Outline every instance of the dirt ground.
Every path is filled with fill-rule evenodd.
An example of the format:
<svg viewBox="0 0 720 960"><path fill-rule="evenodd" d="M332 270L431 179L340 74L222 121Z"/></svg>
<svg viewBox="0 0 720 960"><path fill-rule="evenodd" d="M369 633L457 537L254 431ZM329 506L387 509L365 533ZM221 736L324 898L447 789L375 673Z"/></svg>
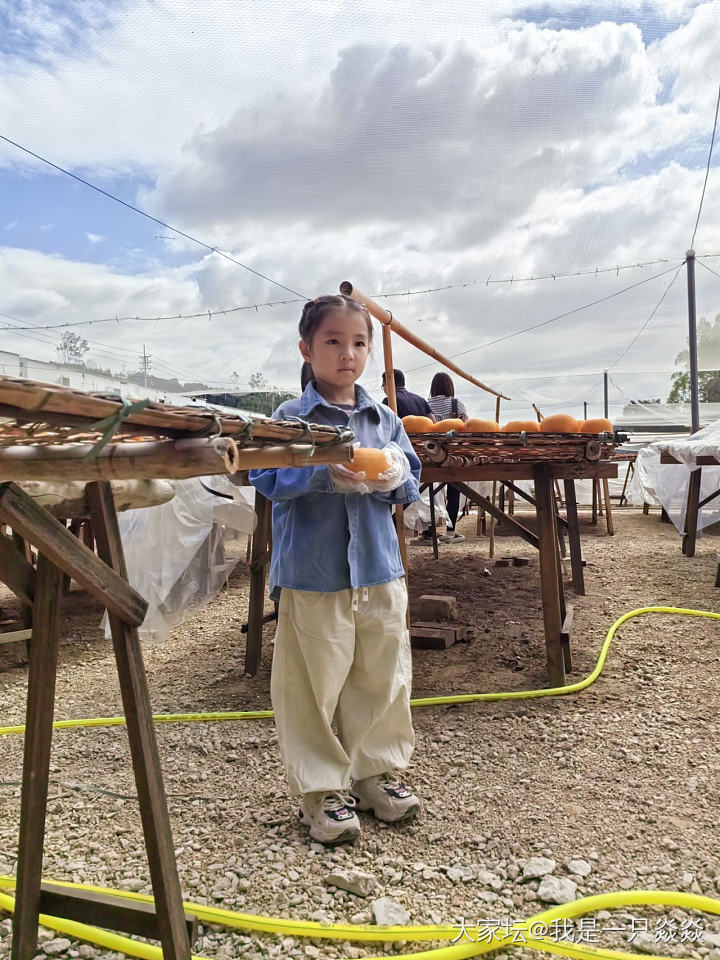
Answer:
<svg viewBox="0 0 720 960"><path fill-rule="evenodd" d="M371 898L387 895L407 910L413 923L450 923L495 912L519 920L539 910L538 880L522 877L528 858L542 856L554 860L554 875L576 883L577 897L621 889L672 889L718 896L720 877L717 813L720 796L720 632L716 621L678 616L644 616L621 628L600 679L581 694L541 699L420 708L413 713L418 743L408 778L425 803L422 818L406 828L386 828L363 814L363 836L353 847L327 851L309 844L287 796L272 723L266 720L157 726L185 898L244 911L319 920L371 922ZM432 592L457 596L461 620L472 627L472 640L442 651L414 650L414 696L539 689L547 684L536 552L522 540L500 533L495 556L529 556L527 567L494 567L472 516L459 522L466 542L442 546L438 562L426 546L410 547L410 597ZM54 736L45 871L52 878L149 891L133 778L123 728L59 730ZM641 606L666 605L716 610L717 537L702 537L695 559L682 557L678 533L654 513L617 509L615 537L581 517L587 596L567 598L574 606L572 682L591 672L607 630L621 613ZM171 642L144 645L154 711L158 713L233 711L268 707L273 626L265 629L261 667L256 678L243 676L248 569L240 562L226 590L174 632ZM75 588L65 602L55 718L115 716L121 712L111 646L99 630L100 609ZM206 956L373 956L421 949L421 945L359 945L251 935L206 927L195 951ZM0 736L0 874L14 871L23 738ZM22 644L0 647L0 723L23 723L27 660ZM720 957L717 919L705 918L706 943L653 943L659 954ZM374 875L373 895L363 898L326 883L328 871L339 866ZM112 953L71 941L53 948L55 934L43 934L49 956L111 957ZM0 923L0 958L9 953L9 920ZM581 858L588 872L570 865Z"/></svg>

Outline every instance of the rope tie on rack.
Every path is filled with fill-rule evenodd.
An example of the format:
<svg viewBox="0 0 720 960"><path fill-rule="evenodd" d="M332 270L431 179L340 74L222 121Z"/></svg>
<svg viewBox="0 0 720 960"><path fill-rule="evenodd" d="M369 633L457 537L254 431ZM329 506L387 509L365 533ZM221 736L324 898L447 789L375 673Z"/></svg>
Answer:
<svg viewBox="0 0 720 960"><path fill-rule="evenodd" d="M101 420L90 425L89 429L104 433L83 458L83 463L91 463L96 459L102 450L112 439L124 421L130 416L148 407L152 402L149 398L133 402L123 400L121 405L116 412Z"/></svg>

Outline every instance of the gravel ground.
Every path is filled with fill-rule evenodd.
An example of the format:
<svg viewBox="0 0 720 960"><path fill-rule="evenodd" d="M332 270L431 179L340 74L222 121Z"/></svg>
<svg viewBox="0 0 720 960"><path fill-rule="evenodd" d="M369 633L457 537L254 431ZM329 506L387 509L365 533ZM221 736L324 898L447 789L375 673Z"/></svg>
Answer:
<svg viewBox="0 0 720 960"><path fill-rule="evenodd" d="M307 920L370 923L389 897L413 924L465 922L473 940L481 936L478 923L524 919L555 901L627 889L671 889L719 896L720 872L717 820L720 756L718 624L710 620L646 616L623 627L600 680L586 692L562 698L417 709L414 716L418 742L409 778L424 802L424 814L414 825L389 828L362 814L363 836L353 847L329 851L307 840L286 793L273 725L267 721L164 725L157 727L184 897L241 911ZM531 557L529 567L493 567L489 579L477 576L487 562L487 541L473 539L474 516L459 523L467 542L444 546L436 563L427 547L411 548L411 592L455 594L474 638L447 650L414 652L415 696L540 688L545 682L537 562L530 547L512 537L498 536L496 554ZM48 877L149 892L148 876L124 728L91 728L57 732L54 738L45 863ZM704 537L693 560L683 558L675 529L633 509L617 510L615 538L583 521L587 595L575 603L573 680L590 672L607 628L621 613L635 607L659 604L715 609L716 538ZM171 642L144 647L153 704L157 712L219 711L268 707L272 627L266 630L262 666L257 678L243 678L244 643L239 629L247 613L248 571L241 563L225 592L175 632ZM98 607L75 589L66 602L56 706L57 719L117 715L120 705L110 645L100 633ZM720 919L667 909L628 908L596 916L584 933L586 943L602 930L601 943L664 955L720 958ZM250 935L205 925L194 951L208 957L361 957L418 951L427 944L362 944ZM0 737L0 873L15 869L22 742L19 736ZM21 645L0 649L0 714L4 725L23 722L26 673ZM39 957L114 957L111 953L42 930ZM0 915L0 958L9 956L10 920Z"/></svg>

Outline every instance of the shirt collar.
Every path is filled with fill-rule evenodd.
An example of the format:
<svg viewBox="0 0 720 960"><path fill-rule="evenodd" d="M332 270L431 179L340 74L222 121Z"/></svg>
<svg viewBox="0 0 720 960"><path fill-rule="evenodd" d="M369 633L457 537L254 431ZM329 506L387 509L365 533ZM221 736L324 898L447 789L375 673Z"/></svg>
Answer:
<svg viewBox="0 0 720 960"><path fill-rule="evenodd" d="M314 386L314 382L310 381L306 387L300 399L298 411L298 415L303 418L307 417L319 406L336 409L335 405L330 403L318 393ZM355 386L356 404L356 410L359 411L370 408L375 408L375 402L370 396L364 388L356 384Z"/></svg>

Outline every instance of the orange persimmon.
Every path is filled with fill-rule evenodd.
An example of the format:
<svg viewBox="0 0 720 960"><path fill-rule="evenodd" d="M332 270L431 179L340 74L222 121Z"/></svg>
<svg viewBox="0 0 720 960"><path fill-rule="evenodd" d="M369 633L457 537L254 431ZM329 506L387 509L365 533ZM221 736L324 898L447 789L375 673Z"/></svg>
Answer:
<svg viewBox="0 0 720 960"><path fill-rule="evenodd" d="M605 432L611 433L615 432L613 426L610 420L605 418L597 418L595 419L591 419L581 422L579 426L579 432L585 433L598 434Z"/></svg>
<svg viewBox="0 0 720 960"><path fill-rule="evenodd" d="M499 426L495 421L473 418L469 418L464 425L464 432L475 433L481 433L498 432Z"/></svg>
<svg viewBox="0 0 720 960"><path fill-rule="evenodd" d="M547 433L575 433L579 432L579 423L573 416L566 414L556 414L543 418L540 425L540 431Z"/></svg>
<svg viewBox="0 0 720 960"><path fill-rule="evenodd" d="M359 448L355 449L352 461L343 465L356 472L364 472L367 480L375 481L379 479L379 474L387 470L390 465L386 455L383 450L375 448Z"/></svg>
<svg viewBox="0 0 720 960"><path fill-rule="evenodd" d="M464 421L458 418L449 418L435 423L433 426L433 432L445 433L452 430L459 431L463 431L465 426Z"/></svg>
<svg viewBox="0 0 720 960"><path fill-rule="evenodd" d="M505 432L509 433L518 432L535 433L540 431L540 425L535 421L529 420L531 421L511 421L507 423L501 428L501 432Z"/></svg>
<svg viewBox="0 0 720 960"><path fill-rule="evenodd" d="M432 432L434 426L434 422L429 417L413 415L409 415L402 418L403 425L407 433L423 433Z"/></svg>

